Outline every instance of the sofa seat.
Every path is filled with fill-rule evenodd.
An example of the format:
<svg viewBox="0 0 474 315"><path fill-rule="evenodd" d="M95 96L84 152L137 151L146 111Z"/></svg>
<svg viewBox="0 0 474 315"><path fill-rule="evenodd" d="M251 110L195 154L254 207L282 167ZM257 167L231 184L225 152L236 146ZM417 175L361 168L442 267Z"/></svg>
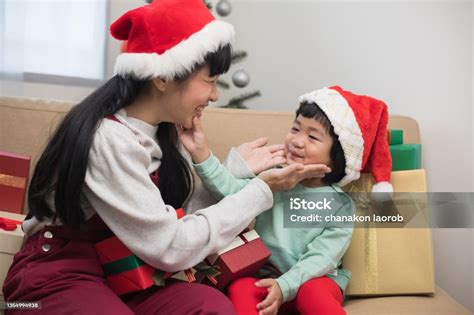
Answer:
<svg viewBox="0 0 474 315"><path fill-rule="evenodd" d="M31 173L49 137L64 116L74 104L72 102L25 98L7 97L0 96L0 151L8 151L20 154L26 154L32 156ZM209 136L209 142L214 154L222 160L231 147L266 135L271 143L281 142L287 130L294 117L292 113L249 110L239 110L207 108L203 121L206 132ZM455 315L460 314L473 314L438 287L432 296L404 296L349 298L344 305L348 315L423 314ZM409 117L399 116L389 116L389 128L403 129L407 143L419 143L419 132L417 122ZM222 126L226 126L226 131L223 135ZM29 206L25 205L25 213ZM3 301L2 297L0 292L0 301Z"/></svg>
<svg viewBox="0 0 474 315"><path fill-rule="evenodd" d="M431 295L417 296L397 296L375 297L364 297L358 298L352 297L347 299L344 305L347 315L404 315L408 314L425 315L464 315L473 314L463 306L456 301L440 288L436 287L435 293Z"/></svg>

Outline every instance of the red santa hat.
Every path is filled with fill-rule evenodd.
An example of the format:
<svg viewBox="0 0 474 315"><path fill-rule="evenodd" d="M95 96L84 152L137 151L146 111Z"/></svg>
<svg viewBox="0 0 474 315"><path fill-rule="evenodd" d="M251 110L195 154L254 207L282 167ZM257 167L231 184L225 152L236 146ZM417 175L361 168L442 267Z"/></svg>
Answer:
<svg viewBox="0 0 474 315"><path fill-rule="evenodd" d="M127 12L113 23L110 28L112 36L118 40L127 41L125 51L118 56L115 66L115 73L120 76L130 75L138 79L146 79L158 77L166 79L171 79L177 75L189 72L196 63L203 63L205 56L209 53L217 51L219 47L231 43L234 37L234 29L232 25L223 21L217 21L209 11L203 0L156 0L152 3Z"/></svg>
<svg viewBox="0 0 474 315"><path fill-rule="evenodd" d="M376 183L373 185L372 192L378 192L393 193L393 188L390 182L392 162L386 135L387 131L388 118L387 105L382 101L368 96L358 95L344 90L339 85L314 91L301 96L300 102L316 103L329 119L340 142L344 153L346 162L345 175L338 184L343 186L360 177L360 173L370 171ZM385 200L385 195L373 194L374 199Z"/></svg>

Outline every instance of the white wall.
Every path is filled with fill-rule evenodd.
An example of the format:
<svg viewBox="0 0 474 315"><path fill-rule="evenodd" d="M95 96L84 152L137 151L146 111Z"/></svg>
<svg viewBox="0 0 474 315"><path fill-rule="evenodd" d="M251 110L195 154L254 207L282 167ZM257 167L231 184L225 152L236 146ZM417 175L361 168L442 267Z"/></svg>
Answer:
<svg viewBox="0 0 474 315"><path fill-rule="evenodd" d="M228 20L235 24L237 33L236 48L246 49L251 55L244 64L252 79L251 88L259 88L264 96L249 103L250 107L258 109L295 110L298 95L320 87L337 84L356 92L373 95L386 101L391 113L407 115L416 118L420 125L423 144L423 164L428 170L430 188L434 191L473 191L471 178L466 171L472 171L472 142L469 136L472 129L472 114L471 89L472 83L471 2L391 2L385 3L363 2L273 1L233 1L234 9Z"/></svg>
<svg viewBox="0 0 474 315"><path fill-rule="evenodd" d="M294 111L299 94L324 86L338 84L355 92L369 94L387 102L391 113L407 115L417 119L421 128L423 164L427 171L429 188L433 191L474 191L473 101L474 97L473 67L474 35L472 22L474 11L472 1L351 1L231 0L234 12L226 19L234 24L237 32L235 48L246 50L250 55L242 64L253 80L247 89L222 92L222 102L245 91L260 89L264 96L248 103L250 108ZM438 284L474 312L473 295L473 230L449 229L434 229L433 233L436 276ZM18 95L80 100L92 89L4 81L0 81L0 95ZM109 20L113 20L126 10L145 2L133 0L113 0L109 10ZM108 76L112 74L113 63L119 48L118 42L111 40L109 44ZM234 65L230 73L239 67ZM230 74L224 77L230 79Z"/></svg>

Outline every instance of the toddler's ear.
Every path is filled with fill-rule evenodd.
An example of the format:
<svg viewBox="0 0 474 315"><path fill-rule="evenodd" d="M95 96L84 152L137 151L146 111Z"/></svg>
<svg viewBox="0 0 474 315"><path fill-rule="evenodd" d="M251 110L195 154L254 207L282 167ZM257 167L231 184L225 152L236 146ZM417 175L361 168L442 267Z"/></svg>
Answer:
<svg viewBox="0 0 474 315"><path fill-rule="evenodd" d="M167 88L168 82L164 79L158 77L153 79L152 78L152 82L155 87L161 92L165 92Z"/></svg>

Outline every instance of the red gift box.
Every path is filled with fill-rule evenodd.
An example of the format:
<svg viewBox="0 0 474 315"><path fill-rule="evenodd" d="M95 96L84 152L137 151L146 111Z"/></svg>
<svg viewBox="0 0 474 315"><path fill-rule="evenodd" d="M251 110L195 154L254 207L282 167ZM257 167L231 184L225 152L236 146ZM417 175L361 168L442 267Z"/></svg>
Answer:
<svg viewBox="0 0 474 315"><path fill-rule="evenodd" d="M242 277L253 276L260 270L271 255L271 253L264 244L255 230L251 230L241 234L225 248L213 255L207 257L206 262L218 268L221 273L216 277L217 283L215 285L218 289L223 290L231 282ZM206 279L202 283L209 283L210 281Z"/></svg>
<svg viewBox="0 0 474 315"><path fill-rule="evenodd" d="M28 177L30 165L30 157L6 152L0 152L0 210L15 213L21 214L23 210L26 191L28 181Z"/></svg>
<svg viewBox="0 0 474 315"><path fill-rule="evenodd" d="M119 296L134 292L143 290L161 282L165 279L171 277L171 273L162 272L147 264L137 256L132 253L116 236L114 236L95 244L95 248L102 266L106 278L107 278L110 288ZM184 216L184 212L181 208L176 210L178 219ZM190 271L185 271L186 275Z"/></svg>
<svg viewBox="0 0 474 315"><path fill-rule="evenodd" d="M8 271L13 261L13 257L20 249L22 245L24 237L24 234L21 228L21 224L25 217L24 215L7 212L0 211L0 284L3 284ZM0 294L0 300L1 298L1 292Z"/></svg>
<svg viewBox="0 0 474 315"><path fill-rule="evenodd" d="M94 245L104 270L104 273L112 290L118 295L123 295L129 293L146 289L154 285L153 275L156 271L156 269L146 264L129 250L117 237L112 237Z"/></svg>

